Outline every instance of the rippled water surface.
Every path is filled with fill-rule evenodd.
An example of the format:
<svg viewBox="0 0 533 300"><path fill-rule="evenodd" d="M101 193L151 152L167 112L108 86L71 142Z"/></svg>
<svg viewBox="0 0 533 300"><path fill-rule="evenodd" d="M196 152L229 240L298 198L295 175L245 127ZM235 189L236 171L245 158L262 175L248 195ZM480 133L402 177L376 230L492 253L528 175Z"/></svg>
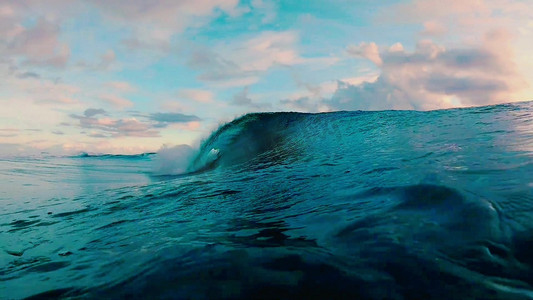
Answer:
<svg viewBox="0 0 533 300"><path fill-rule="evenodd" d="M312 114L284 113L247 115L220 128L195 152L187 154L183 174L155 172L154 166L185 160L184 156L162 160L161 155L16 158L0 158L0 298L17 299L29 297L210 299L257 298L291 299L296 298L345 299L533 299L533 102L515 104L426 112L401 111Z"/></svg>

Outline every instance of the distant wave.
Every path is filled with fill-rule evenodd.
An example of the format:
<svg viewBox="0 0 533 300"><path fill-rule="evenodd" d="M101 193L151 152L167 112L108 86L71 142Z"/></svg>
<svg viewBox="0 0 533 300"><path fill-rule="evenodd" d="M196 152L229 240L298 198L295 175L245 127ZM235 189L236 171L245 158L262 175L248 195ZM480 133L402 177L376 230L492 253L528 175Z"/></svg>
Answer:
<svg viewBox="0 0 533 300"><path fill-rule="evenodd" d="M69 157L71 158L91 158L112 159L116 158L121 159L133 159L144 158L152 156L157 154L155 152L151 152L136 154L131 155L121 154L90 154L86 152L83 152L77 155L71 156Z"/></svg>

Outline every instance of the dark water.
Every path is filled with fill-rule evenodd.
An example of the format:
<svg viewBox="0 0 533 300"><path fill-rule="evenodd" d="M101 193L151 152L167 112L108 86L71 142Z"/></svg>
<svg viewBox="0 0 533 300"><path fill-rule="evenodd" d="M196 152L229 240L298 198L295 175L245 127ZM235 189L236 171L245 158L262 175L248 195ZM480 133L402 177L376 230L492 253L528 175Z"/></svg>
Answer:
<svg viewBox="0 0 533 300"><path fill-rule="evenodd" d="M7 158L0 161L0 298L99 298L232 299L236 298L295 299L533 299L533 107L531 103L426 112L401 111L312 114L285 113L248 115L224 126L210 137L197 152L180 150L181 156L158 155L51 158ZM154 170L154 165L171 165L177 161L186 162L186 174L170 175Z"/></svg>

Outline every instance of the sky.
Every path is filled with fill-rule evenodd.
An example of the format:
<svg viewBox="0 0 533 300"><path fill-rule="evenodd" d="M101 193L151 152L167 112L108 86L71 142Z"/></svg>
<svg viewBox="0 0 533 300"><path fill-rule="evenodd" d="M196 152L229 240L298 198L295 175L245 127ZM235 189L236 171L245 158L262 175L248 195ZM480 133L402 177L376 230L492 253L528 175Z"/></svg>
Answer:
<svg viewBox="0 0 533 300"><path fill-rule="evenodd" d="M162 147L183 144L196 145L220 125L248 112L271 111L324 112L328 111L405 109L428 110L533 100L533 6L529 0L381 0L276 0L0 0L0 156L33 154L74 155L81 152L96 153L130 154L156 151Z"/></svg>

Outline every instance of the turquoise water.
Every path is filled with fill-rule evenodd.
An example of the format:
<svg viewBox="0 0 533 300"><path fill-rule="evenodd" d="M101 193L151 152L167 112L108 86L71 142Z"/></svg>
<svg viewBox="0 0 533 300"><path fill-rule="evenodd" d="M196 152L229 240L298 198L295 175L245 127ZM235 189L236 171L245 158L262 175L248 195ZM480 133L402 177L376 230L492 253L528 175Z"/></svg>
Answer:
<svg viewBox="0 0 533 300"><path fill-rule="evenodd" d="M0 162L0 298L17 299L26 297L212 299L256 298L383 299L533 299L533 125L533 102L475 108L434 111L341 112L322 114L277 113L247 115L220 128L196 150L184 147L138 156L95 156L19 158L3 158Z"/></svg>

